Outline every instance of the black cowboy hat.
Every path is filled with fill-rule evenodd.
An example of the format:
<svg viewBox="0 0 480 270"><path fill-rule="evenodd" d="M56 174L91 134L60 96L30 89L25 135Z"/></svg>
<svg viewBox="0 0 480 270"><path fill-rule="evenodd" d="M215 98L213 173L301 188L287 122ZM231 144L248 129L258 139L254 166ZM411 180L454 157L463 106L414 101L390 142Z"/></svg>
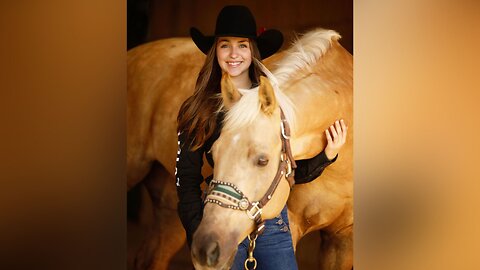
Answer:
<svg viewBox="0 0 480 270"><path fill-rule="evenodd" d="M250 38L256 41L262 59L269 57L279 50L283 42L283 36L280 31L273 29L267 30L257 36L255 19L249 9L245 6L233 5L225 6L220 12L217 18L215 32L214 36L204 36L197 28L193 27L190 30L190 34L192 39L198 48L206 55L214 43L216 37L227 36L241 37Z"/></svg>

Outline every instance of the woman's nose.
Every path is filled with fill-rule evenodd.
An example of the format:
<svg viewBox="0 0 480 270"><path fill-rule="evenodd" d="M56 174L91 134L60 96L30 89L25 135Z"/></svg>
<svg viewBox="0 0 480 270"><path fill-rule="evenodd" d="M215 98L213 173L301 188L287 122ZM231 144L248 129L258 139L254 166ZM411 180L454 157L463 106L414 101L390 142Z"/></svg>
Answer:
<svg viewBox="0 0 480 270"><path fill-rule="evenodd" d="M232 48L230 52L230 55L232 58L236 58L238 55L237 50L234 48Z"/></svg>

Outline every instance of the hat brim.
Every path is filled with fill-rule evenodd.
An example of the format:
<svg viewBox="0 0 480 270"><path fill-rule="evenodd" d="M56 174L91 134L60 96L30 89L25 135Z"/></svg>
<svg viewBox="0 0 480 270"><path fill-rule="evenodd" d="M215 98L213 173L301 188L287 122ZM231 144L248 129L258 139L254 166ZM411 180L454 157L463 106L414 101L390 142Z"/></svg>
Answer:
<svg viewBox="0 0 480 270"><path fill-rule="evenodd" d="M190 29L190 35L193 41L196 45L204 54L208 54L208 52L212 46L215 40L215 36L206 36L197 29L198 28L192 27Z"/></svg>
<svg viewBox="0 0 480 270"><path fill-rule="evenodd" d="M284 41L282 33L279 31L274 29L270 29L265 31L257 37L257 45L260 52L261 58L264 59L272 55L278 51L281 47Z"/></svg>
<svg viewBox="0 0 480 270"><path fill-rule="evenodd" d="M265 31L257 37L255 38L262 60L272 55L278 51L281 47L283 43L283 36L281 32L274 29L270 29ZM198 28L193 27L190 30L190 35L192 39L196 45L204 54L208 54L215 41L215 36L206 36L197 29ZM235 34L231 36L236 36Z"/></svg>

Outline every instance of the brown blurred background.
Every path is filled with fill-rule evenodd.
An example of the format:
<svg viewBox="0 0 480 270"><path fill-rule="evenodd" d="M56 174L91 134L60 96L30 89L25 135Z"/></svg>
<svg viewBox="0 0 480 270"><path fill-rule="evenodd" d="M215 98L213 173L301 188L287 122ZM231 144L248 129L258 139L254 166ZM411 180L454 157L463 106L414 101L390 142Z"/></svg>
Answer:
<svg viewBox="0 0 480 270"><path fill-rule="evenodd" d="M263 27L279 29L285 36L284 48L288 47L295 36L319 27L336 30L342 37L339 42L353 55L353 0L309 0L297 1L277 0L243 1L159 0L127 0L127 50L144 43L168 37L189 36L190 27L195 26L207 35L213 34L215 29L216 16L225 5L236 4L245 5L249 7L256 19L258 29ZM131 268L136 249L138 248L152 218L146 190L140 185L128 194L128 259L129 268ZM320 246L320 232L313 232L299 242L297 254L300 269L318 269L318 253ZM170 269L191 269L188 263L189 257L189 251L185 246L175 257Z"/></svg>

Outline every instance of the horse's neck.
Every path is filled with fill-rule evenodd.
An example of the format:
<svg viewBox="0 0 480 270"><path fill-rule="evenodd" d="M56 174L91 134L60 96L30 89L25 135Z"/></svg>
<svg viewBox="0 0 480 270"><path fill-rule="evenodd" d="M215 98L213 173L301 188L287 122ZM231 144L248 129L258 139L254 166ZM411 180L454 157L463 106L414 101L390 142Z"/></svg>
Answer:
<svg viewBox="0 0 480 270"><path fill-rule="evenodd" d="M326 139L325 130L336 120L343 118L348 123L352 122L352 75L353 68L352 61L352 56L342 47L338 43L334 42L332 46L312 70L312 72L299 72L286 87L286 92L296 107L296 122L295 131L292 138L292 152L296 160L313 157L325 148L326 144Z"/></svg>
<svg viewBox="0 0 480 270"><path fill-rule="evenodd" d="M295 159L303 159L313 157L326 147L326 142L324 132L331 122L332 124L335 120L336 104L333 102L327 102L331 98L326 98L316 94L306 91L297 94L303 96L300 98L292 98L293 102L297 105L296 108L297 118L296 116L295 130L293 134L291 142L292 148L292 153Z"/></svg>

